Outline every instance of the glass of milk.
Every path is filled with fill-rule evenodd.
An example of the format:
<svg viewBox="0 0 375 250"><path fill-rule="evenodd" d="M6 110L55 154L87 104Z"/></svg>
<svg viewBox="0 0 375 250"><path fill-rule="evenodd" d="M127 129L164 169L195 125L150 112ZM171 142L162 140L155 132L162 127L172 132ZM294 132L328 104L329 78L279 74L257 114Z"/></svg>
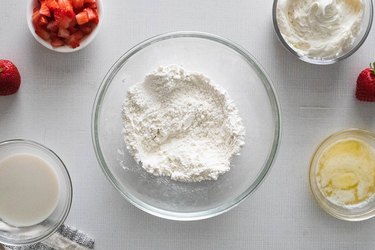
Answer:
<svg viewBox="0 0 375 250"><path fill-rule="evenodd" d="M11 140L0 142L0 243L13 246L19 246L33 244L43 240L51 235L63 224L70 210L72 199L72 183L68 172L64 164L58 156L51 150L35 142L24 140Z"/></svg>

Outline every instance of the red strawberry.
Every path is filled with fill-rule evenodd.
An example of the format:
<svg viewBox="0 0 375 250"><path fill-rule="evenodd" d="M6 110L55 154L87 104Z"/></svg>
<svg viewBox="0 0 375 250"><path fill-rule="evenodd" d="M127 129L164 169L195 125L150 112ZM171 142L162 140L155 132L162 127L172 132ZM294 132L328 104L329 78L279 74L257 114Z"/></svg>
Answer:
<svg viewBox="0 0 375 250"><path fill-rule="evenodd" d="M359 75L357 80L356 93L356 98L361 101L371 102L375 102L375 62L370 64L370 68L367 68L362 71Z"/></svg>
<svg viewBox="0 0 375 250"><path fill-rule="evenodd" d="M19 72L17 68L13 63L8 60L0 60L0 96L4 96L13 94L17 92L20 86L21 82L21 78Z"/></svg>

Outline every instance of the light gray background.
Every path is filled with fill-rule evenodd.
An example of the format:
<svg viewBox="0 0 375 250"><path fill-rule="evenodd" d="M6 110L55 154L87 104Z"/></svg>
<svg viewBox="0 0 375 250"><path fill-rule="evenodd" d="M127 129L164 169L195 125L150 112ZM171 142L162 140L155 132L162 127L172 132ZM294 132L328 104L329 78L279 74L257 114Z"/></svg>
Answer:
<svg viewBox="0 0 375 250"><path fill-rule="evenodd" d="M315 148L327 135L342 129L353 127L375 130L375 104L361 103L354 99L355 82L359 72L371 61L375 61L375 29L373 28L366 42L354 55L342 62L331 66L315 66L304 63L295 58L280 45L273 30L271 14L272 0L235 0L231 1L217 0L112 0L104 1L105 15L100 33L90 46L79 52L71 54L58 54L48 50L37 43L28 30L25 17L26 0L0 0L0 58L11 59L18 67L22 76L22 85L18 94L8 97L0 97L0 140L19 138L31 139L46 145L58 153L68 166L74 184L74 200L67 224L78 227L96 238L96 249L104 250L121 249L295 249L373 249L375 244L375 219L357 223L343 222L331 217L319 208L310 193L308 185L308 163ZM151 36L176 30L193 30L209 32L229 39L241 45L257 58L271 78L279 95L282 112L283 135L278 156L270 173L261 187L248 199L232 210L218 217L198 222L175 222L156 218L137 209L124 200L107 181L96 160L91 142L90 123L92 106L97 89L106 72L119 56L136 44Z"/></svg>

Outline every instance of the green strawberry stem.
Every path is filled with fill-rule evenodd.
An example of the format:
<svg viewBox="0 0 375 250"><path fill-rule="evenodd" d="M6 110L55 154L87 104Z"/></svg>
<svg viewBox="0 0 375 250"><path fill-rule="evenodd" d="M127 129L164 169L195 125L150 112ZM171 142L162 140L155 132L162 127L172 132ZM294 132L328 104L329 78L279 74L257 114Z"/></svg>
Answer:
<svg viewBox="0 0 375 250"><path fill-rule="evenodd" d="M370 64L370 69L371 69L373 74L375 75L375 62L371 63ZM1 71L0 70L0 72L1 72Z"/></svg>

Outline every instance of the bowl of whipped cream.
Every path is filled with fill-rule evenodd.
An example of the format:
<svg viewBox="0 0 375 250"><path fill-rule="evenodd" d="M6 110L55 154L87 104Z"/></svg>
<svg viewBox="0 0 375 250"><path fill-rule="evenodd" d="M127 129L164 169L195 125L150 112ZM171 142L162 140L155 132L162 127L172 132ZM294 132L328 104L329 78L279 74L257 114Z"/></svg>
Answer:
<svg viewBox="0 0 375 250"><path fill-rule="evenodd" d="M348 57L358 50L365 41L371 29L373 17L373 5L372 0L274 0L273 9L273 23L277 35L282 44L294 55L303 61L314 64L325 65L335 63Z"/></svg>
<svg viewBox="0 0 375 250"><path fill-rule="evenodd" d="M258 188L268 173L275 158L280 140L280 114L278 100L270 80L258 62L243 48L225 39L211 34L196 32L174 32L153 37L139 44L121 56L108 72L99 88L93 108L92 121L92 135L94 147L99 164L107 178L123 197L137 207L151 214L164 218L183 221L198 220L221 214L236 206Z"/></svg>

